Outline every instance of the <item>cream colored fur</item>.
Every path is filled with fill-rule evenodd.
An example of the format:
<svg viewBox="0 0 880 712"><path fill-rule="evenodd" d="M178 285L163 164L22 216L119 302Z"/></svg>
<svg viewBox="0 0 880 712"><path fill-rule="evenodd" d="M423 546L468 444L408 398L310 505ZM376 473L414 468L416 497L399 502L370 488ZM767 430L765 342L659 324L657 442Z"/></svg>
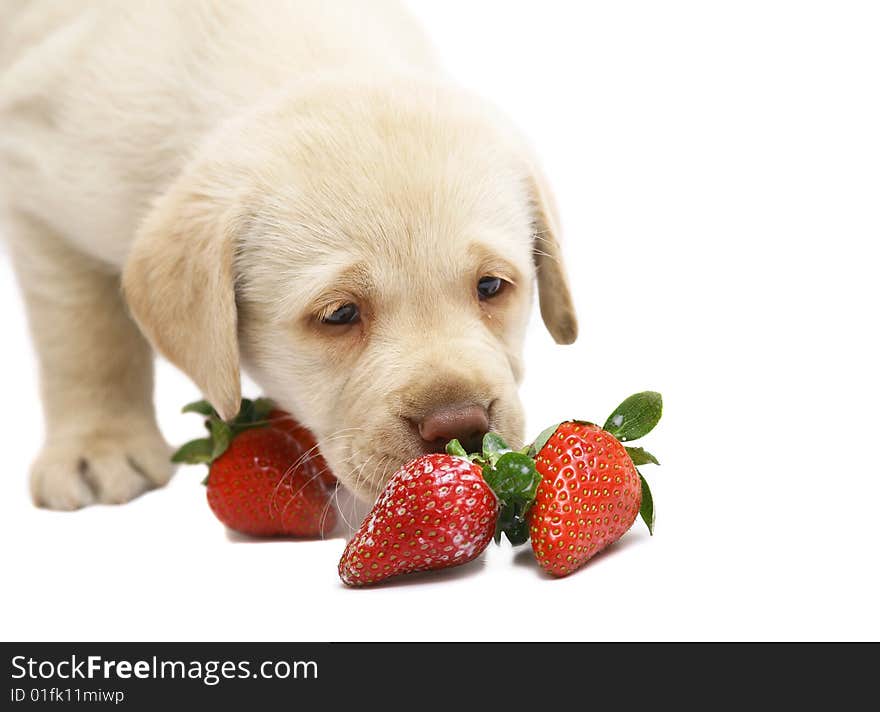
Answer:
<svg viewBox="0 0 880 712"><path fill-rule="evenodd" d="M272 396L316 433L331 467L361 498L372 498L393 470L422 447L411 423L445 403L476 403L489 408L491 427L520 443L524 423L517 392L525 326L537 274L542 315L553 337L563 344L575 340L576 323L557 239L557 223L548 187L523 140L492 108L454 86L438 68L423 34L395 1L104 1L6 0L0 7L0 206L40 360L48 440L32 471L32 494L40 505L66 510L95 502L122 502L169 479L168 449L156 425L152 402L152 346L186 372L225 417L237 410L242 366ZM348 300L360 304L364 320L353 327L327 327L319 318ZM502 276L512 284L495 300L478 301L475 284L484 275Z"/></svg>

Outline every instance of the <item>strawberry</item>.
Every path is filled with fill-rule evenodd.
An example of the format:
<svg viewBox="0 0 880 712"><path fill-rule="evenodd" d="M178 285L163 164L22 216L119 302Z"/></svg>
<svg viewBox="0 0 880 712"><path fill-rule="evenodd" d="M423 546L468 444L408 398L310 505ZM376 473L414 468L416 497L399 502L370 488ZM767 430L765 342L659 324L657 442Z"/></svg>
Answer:
<svg viewBox="0 0 880 712"><path fill-rule="evenodd" d="M469 457L457 441L452 441L444 454L428 454L411 461L392 476L373 508L347 546L339 563L338 570L342 582L354 586L374 584L397 575L419 571L441 569L466 563L479 556L493 538L510 528L522 532L524 521L522 516L517 517L517 505L533 498L539 479L532 460L524 454L509 452L497 435L486 435L483 455Z"/></svg>
<svg viewBox="0 0 880 712"><path fill-rule="evenodd" d="M636 468L636 464L658 463L651 454L640 448L625 447L621 442L642 437L656 425L662 412L662 401L658 393L645 392L628 398L609 417L603 428L581 421L566 421L545 431L532 447L537 469L542 476L530 514L530 531L532 547L540 566L555 577L568 575L622 536L631 526L640 512L653 534L653 502L646 482Z"/></svg>
<svg viewBox="0 0 880 712"><path fill-rule="evenodd" d="M210 437L185 444L173 457L173 461L192 463L203 462L209 465L209 474L206 479L208 503L215 515L230 529L253 536L287 536L314 537L332 529L336 522L336 513L330 502L335 488L326 477L328 469L311 434L282 411L273 410L273 403L265 399L245 400L237 417L228 423L221 420L211 406L203 401L186 406L183 412L196 412L206 416Z"/></svg>
<svg viewBox="0 0 880 712"><path fill-rule="evenodd" d="M542 477L531 514L530 529L532 547L541 566L553 575L564 576L578 568L594 555L619 538L629 529L638 514L641 502L641 487L638 474L623 446L609 434L595 425L569 421L561 424L537 455L536 466Z"/></svg>

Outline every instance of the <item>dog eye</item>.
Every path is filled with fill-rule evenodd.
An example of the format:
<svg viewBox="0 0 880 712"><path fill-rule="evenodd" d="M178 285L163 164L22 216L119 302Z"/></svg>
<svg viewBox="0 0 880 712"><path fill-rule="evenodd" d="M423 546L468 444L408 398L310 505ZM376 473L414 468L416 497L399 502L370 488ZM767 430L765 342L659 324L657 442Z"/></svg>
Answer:
<svg viewBox="0 0 880 712"><path fill-rule="evenodd" d="M356 304L348 303L341 306L331 313L322 319L323 323L331 325L346 325L356 323L359 319L359 310Z"/></svg>
<svg viewBox="0 0 880 712"><path fill-rule="evenodd" d="M490 299L498 294L504 286L505 282L503 279L496 277L488 276L484 276L479 279L477 287L478 296L482 300Z"/></svg>

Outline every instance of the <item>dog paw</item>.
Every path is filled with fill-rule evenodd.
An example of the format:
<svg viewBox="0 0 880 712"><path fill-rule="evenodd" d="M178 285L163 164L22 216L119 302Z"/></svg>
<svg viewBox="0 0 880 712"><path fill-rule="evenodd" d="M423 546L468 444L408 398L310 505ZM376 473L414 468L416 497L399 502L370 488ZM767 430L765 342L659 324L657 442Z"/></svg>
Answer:
<svg viewBox="0 0 880 712"><path fill-rule="evenodd" d="M112 433L93 433L51 438L33 465L31 472L31 491L34 502L37 506L58 510L72 510L93 504L120 504L131 500L147 491L166 484L173 473L173 466L170 460L170 448L158 432L150 427L140 432Z"/></svg>

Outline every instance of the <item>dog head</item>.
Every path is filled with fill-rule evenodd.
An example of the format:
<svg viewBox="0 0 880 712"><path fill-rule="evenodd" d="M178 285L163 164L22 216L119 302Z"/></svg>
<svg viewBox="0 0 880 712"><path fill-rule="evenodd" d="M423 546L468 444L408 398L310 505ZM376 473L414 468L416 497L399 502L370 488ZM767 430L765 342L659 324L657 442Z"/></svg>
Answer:
<svg viewBox="0 0 880 712"><path fill-rule="evenodd" d="M523 439L523 415L517 394L523 337L536 282L544 321L558 343L575 340L576 322L557 239L556 219L546 185L523 143L489 108L453 89L412 81L354 90L343 84L322 84L275 101L221 129L160 200L137 235L122 278L131 313L157 349L191 376L223 417L234 416L240 401L240 363L270 396L313 431L333 472L362 499L373 499L399 465L456 437L472 449L486 430L497 431L518 447Z"/></svg>

